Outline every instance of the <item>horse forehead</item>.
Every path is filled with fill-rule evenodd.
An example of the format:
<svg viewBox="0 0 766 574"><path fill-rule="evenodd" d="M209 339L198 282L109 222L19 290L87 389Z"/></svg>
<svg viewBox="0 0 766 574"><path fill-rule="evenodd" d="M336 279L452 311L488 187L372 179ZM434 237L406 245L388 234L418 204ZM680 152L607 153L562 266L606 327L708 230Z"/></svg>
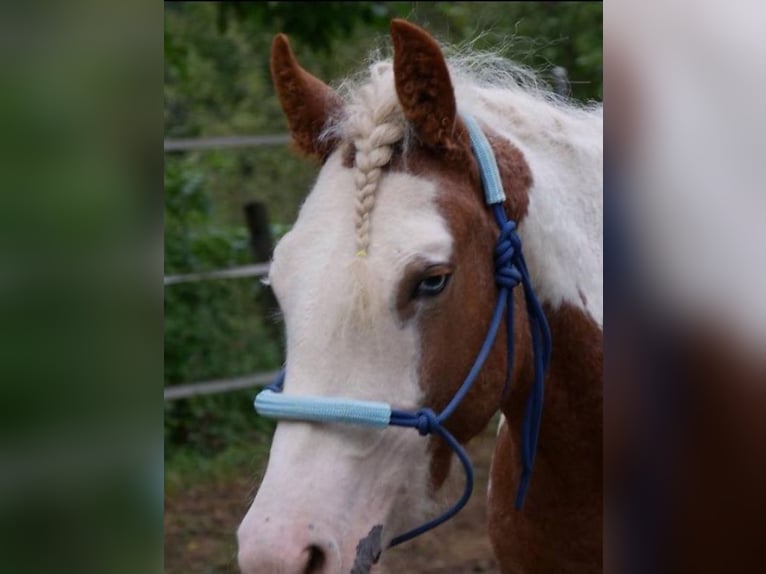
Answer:
<svg viewBox="0 0 766 574"><path fill-rule="evenodd" d="M395 274L415 255L444 261L451 256L452 237L449 229L437 206L438 185L430 178L397 171L387 171L380 181L371 213L371 243L368 256L368 264L376 268L384 276ZM344 270L356 254L356 194L353 168L342 167L340 156L333 155L321 171L316 184L306 201L287 242L277 246L285 256L280 263L289 266L294 262L310 260L324 275Z"/></svg>
<svg viewBox="0 0 766 574"><path fill-rule="evenodd" d="M452 236L445 220L440 212L436 201L439 190L435 182L427 177L417 176L403 172L390 172L382 179L372 214L371 249L375 249L376 245L386 245L397 248L402 255L422 255L438 258L447 258L450 254L452 243Z"/></svg>

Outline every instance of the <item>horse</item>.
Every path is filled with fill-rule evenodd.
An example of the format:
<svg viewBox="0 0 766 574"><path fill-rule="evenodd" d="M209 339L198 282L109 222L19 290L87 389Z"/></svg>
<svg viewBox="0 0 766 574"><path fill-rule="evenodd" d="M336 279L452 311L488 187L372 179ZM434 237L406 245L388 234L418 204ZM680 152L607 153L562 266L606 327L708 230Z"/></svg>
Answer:
<svg viewBox="0 0 766 574"><path fill-rule="evenodd" d="M488 485L488 533L501 572L600 572L602 555L602 370L603 361L602 212L603 117L601 104L575 104L550 93L521 67L499 57L474 53L448 59L433 36L406 20L394 19L390 26L394 57L373 61L365 74L334 89L299 66L285 34L274 37L270 59L272 78L297 151L322 165L293 227L275 246L268 281L282 310L286 334L286 363L280 388L293 402L334 396L389 403L400 409L444 409L460 389L489 329L499 288L492 254L498 240L498 223L485 201L483 168L474 153L467 118L472 118L492 152L504 195L497 216L515 222L528 266L529 281L546 316L552 344L542 400L544 408L534 472L522 510L515 503L526 403L537 372L529 290L513 289L507 303L509 310L475 380L444 424L444 434L423 438L409 429L282 420L277 424L265 475L252 504L237 531L239 567L244 574L284 572L306 574L385 572L386 550L396 536L433 515L461 477L445 435L462 445L480 433L501 412Z"/></svg>

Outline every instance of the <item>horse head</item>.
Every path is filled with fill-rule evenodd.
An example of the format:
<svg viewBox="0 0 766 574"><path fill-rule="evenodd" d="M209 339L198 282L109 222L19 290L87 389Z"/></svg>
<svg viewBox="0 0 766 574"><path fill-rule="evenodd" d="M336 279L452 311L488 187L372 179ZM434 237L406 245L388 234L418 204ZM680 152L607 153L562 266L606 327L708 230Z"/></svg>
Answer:
<svg viewBox="0 0 766 574"><path fill-rule="evenodd" d="M271 55L272 78L298 152L322 161L322 168L293 228L275 247L269 278L285 319L287 346L283 393L290 397L334 397L386 403L405 413L427 408L437 413L450 404L477 360L497 306L499 286L497 263L498 219L523 223L534 207L528 193L536 178L524 151L499 130L523 133L536 162L555 160L562 169L539 169L541 181L554 191L538 201L532 250L541 254L532 273L549 280L546 300L572 302L581 314L600 313L600 277L592 278L597 261L578 254L584 235L576 228L559 230L560 209L575 205L592 209L585 221L596 217L596 202L561 200L556 190L570 164L585 187L600 160L600 147L587 141L591 172L577 166L575 145L561 138L563 131L579 129L557 108L517 91L519 107L503 107L500 125L496 89L479 86L462 76L460 67L447 62L437 42L423 30L403 20L392 21L393 60L374 63L364 81L347 83L341 95L299 66L284 34L275 37ZM314 573L368 572L394 537L432 516L459 476L449 447L440 435L424 438L407 428L374 429L348 425L285 419L277 425L265 478L238 531L240 568L246 573L264 572ZM482 431L498 410L512 414L527 395L536 367L528 283L524 289L508 290L509 323L497 331L476 379L443 426L461 444ZM493 154L506 198L493 214L485 202L484 174L471 143L478 128ZM545 240L563 232L563 240L552 248ZM504 471L503 480L519 480L518 470ZM466 111L480 128L468 126ZM601 138L594 127L587 136ZM601 240L597 229L589 239Z"/></svg>
<svg viewBox="0 0 766 574"><path fill-rule="evenodd" d="M413 410L426 406L438 412L450 401L470 370L488 329L497 293L492 255L499 230L484 200L479 168L473 156L467 128L458 113L456 94L447 63L436 41L417 26L395 19L390 28L394 51L393 61L372 65L369 77L344 98L299 66L284 35L275 37L270 58L273 80L297 150L324 163L292 229L275 247L269 280L284 315L287 343L284 391L294 396L337 396L386 402L397 408ZM284 421L278 423L264 480L238 532L240 565L243 572L329 573L367 571L392 538L430 515L450 483L452 453L437 436L426 440L406 429L375 430L353 426ZM501 405L508 376L513 381L531 370L529 329L515 328L515 362L507 373L506 333L502 328L477 380L445 426L462 443L483 430ZM521 221L526 213L531 174L520 151L483 126L495 153L508 200L504 203L509 219ZM523 295L518 289L512 300L518 325L526 325Z"/></svg>

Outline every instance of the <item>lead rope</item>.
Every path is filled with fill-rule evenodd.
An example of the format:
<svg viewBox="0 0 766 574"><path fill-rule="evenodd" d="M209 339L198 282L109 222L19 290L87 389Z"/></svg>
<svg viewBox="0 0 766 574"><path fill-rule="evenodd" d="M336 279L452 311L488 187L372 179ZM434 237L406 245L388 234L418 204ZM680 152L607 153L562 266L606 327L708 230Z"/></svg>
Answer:
<svg viewBox="0 0 766 574"><path fill-rule="evenodd" d="M495 278L502 292L506 290L507 307L507 326L508 364L503 394L506 392L514 354L513 339L513 301L508 294L520 281L523 287L528 315L534 355L534 380L526 401L521 430L521 448L522 470L515 506L518 511L522 508L528 488L536 453L542 417L545 372L549 363L552 345L550 331L545 314L534 292L526 262L521 250L521 242L516 231L516 223L508 220L503 205L506 198L492 149L485 135L473 117L467 114L460 114L467 127L473 152L479 164L486 202L491 208L501 232L495 248Z"/></svg>
<svg viewBox="0 0 766 574"><path fill-rule="evenodd" d="M503 397L506 393L514 357L513 331L514 321L512 289L520 283L523 287L532 339L534 359L534 379L526 402L521 430L521 452L522 470L515 505L518 510L522 508L533 468L542 416L545 371L550 360L551 336L544 312L534 293L514 221L508 220L503 207L505 197L492 150L481 129L470 116L461 115L468 128L473 150L479 164L487 204L491 207L500 231L494 251L495 280L499 288L497 301L486 337L466 378L445 408L437 415L432 409L426 408L411 412L393 409L386 403L341 398L282 395L285 373L281 371L273 384L256 396L255 409L263 416L292 420L357 424L377 427L394 426L418 429L420 436L439 435L454 452L462 464L466 477L463 495L446 512L422 525L392 539L388 547L394 547L438 526L451 518L465 506L472 493L474 481L472 464L464 449L444 425L470 390L478 376L494 344L504 310L506 319L508 360Z"/></svg>

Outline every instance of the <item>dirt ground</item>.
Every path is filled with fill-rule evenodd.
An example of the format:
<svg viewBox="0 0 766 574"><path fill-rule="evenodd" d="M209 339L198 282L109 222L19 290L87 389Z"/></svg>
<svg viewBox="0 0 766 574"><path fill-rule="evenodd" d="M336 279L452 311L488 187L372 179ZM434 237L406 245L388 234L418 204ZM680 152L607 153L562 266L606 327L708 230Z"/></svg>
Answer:
<svg viewBox="0 0 766 574"><path fill-rule="evenodd" d="M252 470L243 469L242 478L223 482L194 486L165 498L165 573L170 574L237 574L235 532L253 497L256 487L251 478ZM496 425L491 423L484 433L469 444L468 450L474 464L477 479L473 495L465 508L454 518L438 528L391 551L387 562L391 574L499 574L486 532L486 487Z"/></svg>

